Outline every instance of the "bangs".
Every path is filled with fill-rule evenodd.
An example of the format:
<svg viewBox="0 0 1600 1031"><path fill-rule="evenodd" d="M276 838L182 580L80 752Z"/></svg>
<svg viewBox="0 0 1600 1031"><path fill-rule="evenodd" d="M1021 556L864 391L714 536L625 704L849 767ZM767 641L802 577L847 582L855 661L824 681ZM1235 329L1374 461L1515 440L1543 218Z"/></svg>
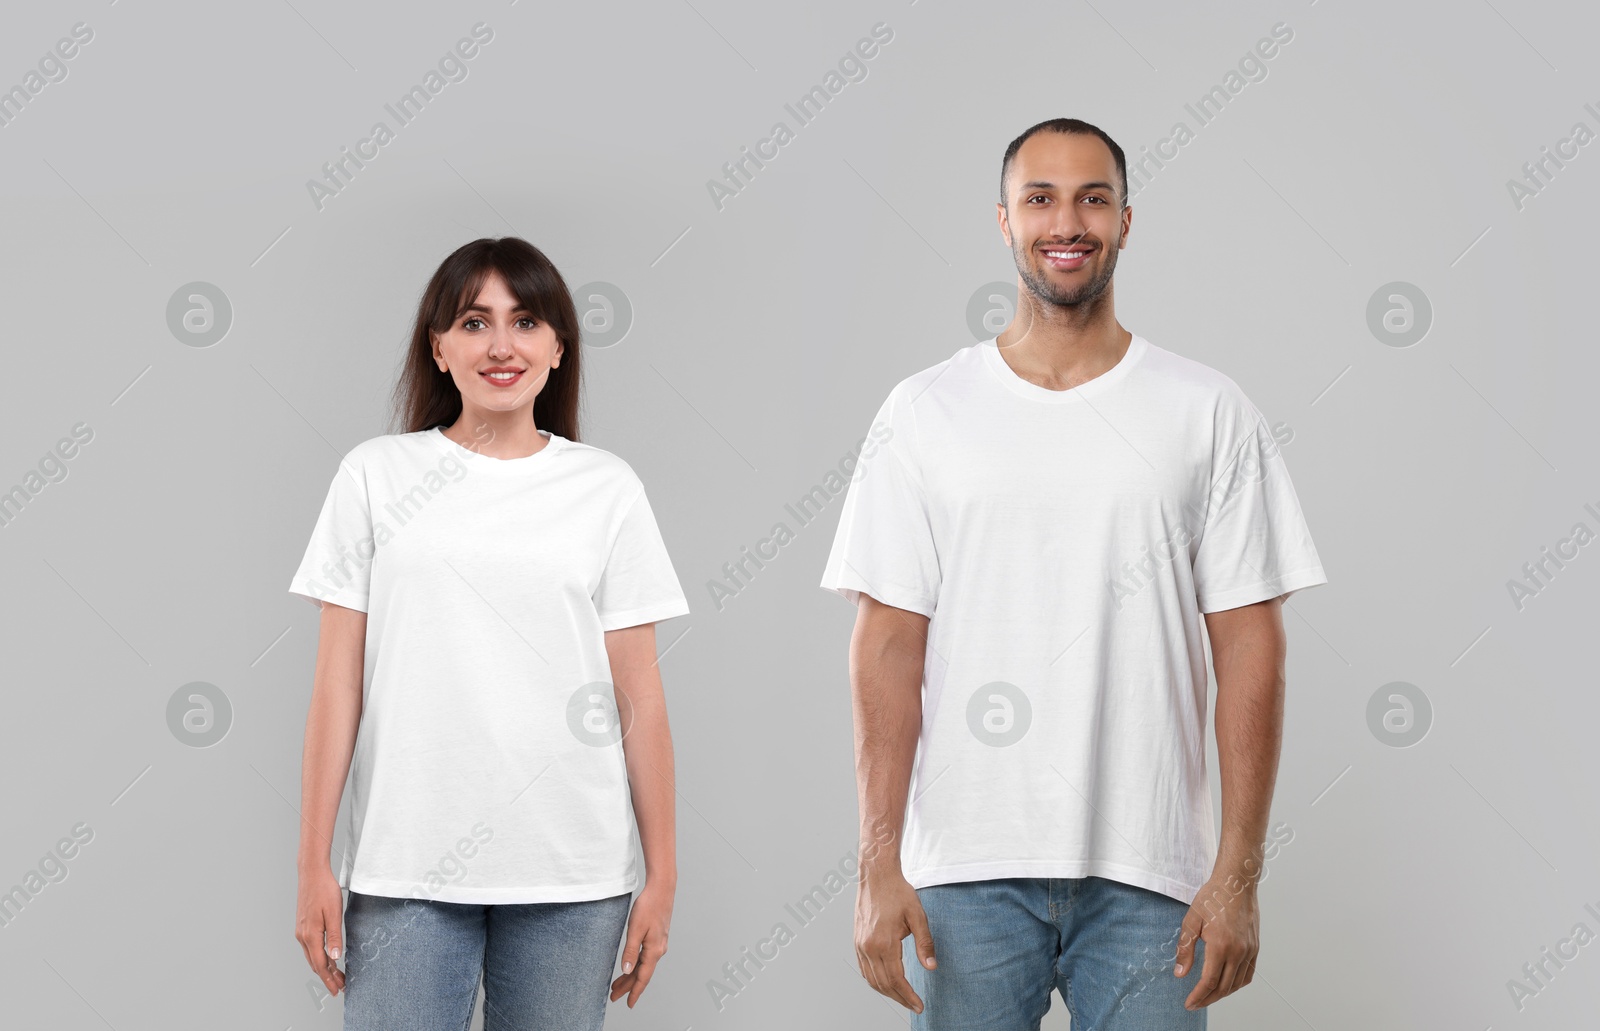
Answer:
<svg viewBox="0 0 1600 1031"><path fill-rule="evenodd" d="M536 277L520 269L515 272L499 267L493 260L491 255L485 254L483 262L467 272L456 294L454 310L442 326L435 328L442 331L466 314L469 307L475 303L491 275L498 273L516 302L519 310L525 312L539 321L549 323L551 319ZM441 305L441 316L446 313Z"/></svg>

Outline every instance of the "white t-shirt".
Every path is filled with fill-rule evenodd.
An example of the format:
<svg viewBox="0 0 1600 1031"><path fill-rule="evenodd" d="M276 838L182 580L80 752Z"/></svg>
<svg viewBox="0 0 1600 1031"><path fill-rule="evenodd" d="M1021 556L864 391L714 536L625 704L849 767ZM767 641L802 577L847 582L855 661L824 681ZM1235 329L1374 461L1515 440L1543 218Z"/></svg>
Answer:
<svg viewBox="0 0 1600 1031"><path fill-rule="evenodd" d="M1020 378L990 339L896 384L864 439L821 584L855 603L859 593L931 617L925 659L922 723L902 838L902 867L912 886L1009 877L1104 877L1192 901L1212 871L1217 845L1206 767L1207 675L1202 614L1242 606L1327 582L1273 433L1230 377L1134 336L1122 360L1107 372L1069 391L1054 391Z"/></svg>
<svg viewBox="0 0 1600 1031"><path fill-rule="evenodd" d="M341 885L366 894L488 904L593 900L633 891L638 885L634 856L637 839L604 632L689 612L640 480L625 461L607 451L548 433L546 447L531 456L502 460L472 452L435 429L367 439L342 460L290 590L320 605L320 599L367 612L362 714L353 759L350 844L337 877Z"/></svg>

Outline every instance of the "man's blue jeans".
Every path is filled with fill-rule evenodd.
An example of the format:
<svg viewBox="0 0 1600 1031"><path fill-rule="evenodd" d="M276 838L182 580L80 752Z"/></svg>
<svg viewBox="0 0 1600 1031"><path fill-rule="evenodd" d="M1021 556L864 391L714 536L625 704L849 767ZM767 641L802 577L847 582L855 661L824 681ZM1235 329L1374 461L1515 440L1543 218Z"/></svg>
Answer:
<svg viewBox="0 0 1600 1031"><path fill-rule="evenodd" d="M1095 876L1083 878L1006 878L935 885L917 889L933 937L937 966L930 972L916 956L914 935L903 939L903 962L909 982L925 1004L923 1014L911 1014L912 1031L1036 1031L1049 1008L1052 989L1059 990L1071 1016L1072 1031L1204 1031L1206 1009L1186 1010L1183 1003L1200 979L1205 942L1196 940L1193 966L1181 978L1173 976L1180 926L1190 905L1159 892Z"/></svg>
<svg viewBox="0 0 1600 1031"><path fill-rule="evenodd" d="M583 902L481 905L367 895L350 891L345 914L345 984L344 1027L348 1031L453 1031L470 1027L481 975L485 993L484 1029L536 1027L580 1031L599 1031L603 1024L611 980L631 906L631 894Z"/></svg>

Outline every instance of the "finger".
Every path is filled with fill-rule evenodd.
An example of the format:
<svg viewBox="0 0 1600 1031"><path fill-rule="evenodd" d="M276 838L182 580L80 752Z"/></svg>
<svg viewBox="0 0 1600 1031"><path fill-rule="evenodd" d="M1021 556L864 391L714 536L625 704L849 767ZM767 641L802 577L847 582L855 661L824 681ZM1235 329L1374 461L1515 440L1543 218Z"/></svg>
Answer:
<svg viewBox="0 0 1600 1031"><path fill-rule="evenodd" d="M631 973L639 959L639 953L643 943L644 931L642 927L636 928L630 926L629 932L622 953L622 971L625 975Z"/></svg>
<svg viewBox="0 0 1600 1031"><path fill-rule="evenodd" d="M665 946L656 944L655 939L647 937L643 945L639 964L635 971L635 987L630 996L630 1009L642 995L649 984L658 963L666 951Z"/></svg>
<svg viewBox="0 0 1600 1031"><path fill-rule="evenodd" d="M893 985L893 975L888 970L885 955L881 950L869 945L864 952L868 973L868 981L872 988L880 994L892 999L897 998Z"/></svg>
<svg viewBox="0 0 1600 1031"><path fill-rule="evenodd" d="M343 956L342 907L341 901L334 901L324 908L323 916L326 933L326 947L331 965Z"/></svg>
<svg viewBox="0 0 1600 1031"><path fill-rule="evenodd" d="M662 937L659 933L646 933L641 943L635 970L632 972L637 976L648 980L660 960L667 950Z"/></svg>
<svg viewBox="0 0 1600 1031"><path fill-rule="evenodd" d="M327 970L323 977L324 983L328 986L330 993L336 995L338 991L345 983L345 973L336 966L331 959L327 959Z"/></svg>
<svg viewBox="0 0 1600 1031"><path fill-rule="evenodd" d="M1195 987L1186 1000L1186 1005L1192 1008L1198 1008L1209 1004L1216 999L1216 992L1226 963L1221 957L1221 950L1207 947L1204 951L1200 977Z"/></svg>
<svg viewBox="0 0 1600 1031"><path fill-rule="evenodd" d="M902 1005L916 1013L922 1012L923 1004L905 976L902 958L902 944L898 940L886 954L878 956L877 965L882 975L885 988L884 994L899 1001Z"/></svg>
<svg viewBox="0 0 1600 1031"><path fill-rule="evenodd" d="M881 994L885 994L880 986L880 981L875 963L870 954L863 946L857 946L858 965L864 979L873 989Z"/></svg>
<svg viewBox="0 0 1600 1031"><path fill-rule="evenodd" d="M331 995L336 995L344 983L343 973L330 965L330 961L320 943L322 935L318 934L315 939L315 945L310 938L301 941L303 952L310 967L323 983Z"/></svg>
<svg viewBox="0 0 1600 1031"><path fill-rule="evenodd" d="M1180 977L1188 973L1192 966L1195 948L1194 944L1199 936L1197 932L1191 929L1190 921L1186 918L1180 927L1179 942L1175 958L1174 975Z"/></svg>
<svg viewBox="0 0 1600 1031"><path fill-rule="evenodd" d="M916 954L919 960L926 969L935 969L936 963L934 940L924 911L920 905L910 915L910 921Z"/></svg>
<svg viewBox="0 0 1600 1031"><path fill-rule="evenodd" d="M613 1001L631 991L637 979L637 970L632 973L618 977L613 984L611 997Z"/></svg>
<svg viewBox="0 0 1600 1031"><path fill-rule="evenodd" d="M337 994L337 989L345 984L345 975L337 964L345 955L345 944L342 919L343 897L336 894L325 910L325 921L327 944L327 961L329 976L327 980L331 991Z"/></svg>
<svg viewBox="0 0 1600 1031"><path fill-rule="evenodd" d="M1229 959L1224 963L1219 978L1218 985L1212 998L1206 1001L1206 1005L1219 1001L1231 994L1241 986L1238 982L1243 966L1241 958L1235 957Z"/></svg>
<svg viewBox="0 0 1600 1031"><path fill-rule="evenodd" d="M324 939L323 927L316 926L315 920L321 917L321 913L314 915L312 925L301 927L296 936L301 945L308 964L317 975L326 981L328 956L322 946Z"/></svg>

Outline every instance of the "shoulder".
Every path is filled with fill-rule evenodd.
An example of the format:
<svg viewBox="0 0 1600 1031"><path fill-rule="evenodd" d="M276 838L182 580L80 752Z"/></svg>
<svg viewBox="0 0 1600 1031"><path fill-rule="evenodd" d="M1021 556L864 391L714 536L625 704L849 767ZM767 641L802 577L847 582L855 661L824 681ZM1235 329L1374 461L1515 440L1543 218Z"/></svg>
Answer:
<svg viewBox="0 0 1600 1031"><path fill-rule="evenodd" d="M1173 396L1213 411L1234 415L1245 415L1254 409L1253 404L1235 380L1218 369L1197 360L1156 345L1146 339L1146 352L1140 364L1140 373Z"/></svg>
<svg viewBox="0 0 1600 1031"><path fill-rule="evenodd" d="M368 438L348 449L341 457L341 465L356 471L361 471L390 460L408 450L408 443L414 447L414 439L423 436L419 434L387 434Z"/></svg>
<svg viewBox="0 0 1600 1031"><path fill-rule="evenodd" d="M643 482L629 463L615 453L592 444L576 441L562 437L559 444L560 451L552 456L571 469L584 472L629 494L643 489Z"/></svg>
<svg viewBox="0 0 1600 1031"><path fill-rule="evenodd" d="M359 470L403 460L417 455L430 445L436 435L436 431L430 429L416 432L375 436L358 443L343 455L341 463Z"/></svg>
<svg viewBox="0 0 1600 1031"><path fill-rule="evenodd" d="M883 404L881 416L892 420L905 418L915 411L916 406L932 394L936 396L963 389L971 375L981 370L983 344L974 344L960 348L948 358L902 378L890 390Z"/></svg>

